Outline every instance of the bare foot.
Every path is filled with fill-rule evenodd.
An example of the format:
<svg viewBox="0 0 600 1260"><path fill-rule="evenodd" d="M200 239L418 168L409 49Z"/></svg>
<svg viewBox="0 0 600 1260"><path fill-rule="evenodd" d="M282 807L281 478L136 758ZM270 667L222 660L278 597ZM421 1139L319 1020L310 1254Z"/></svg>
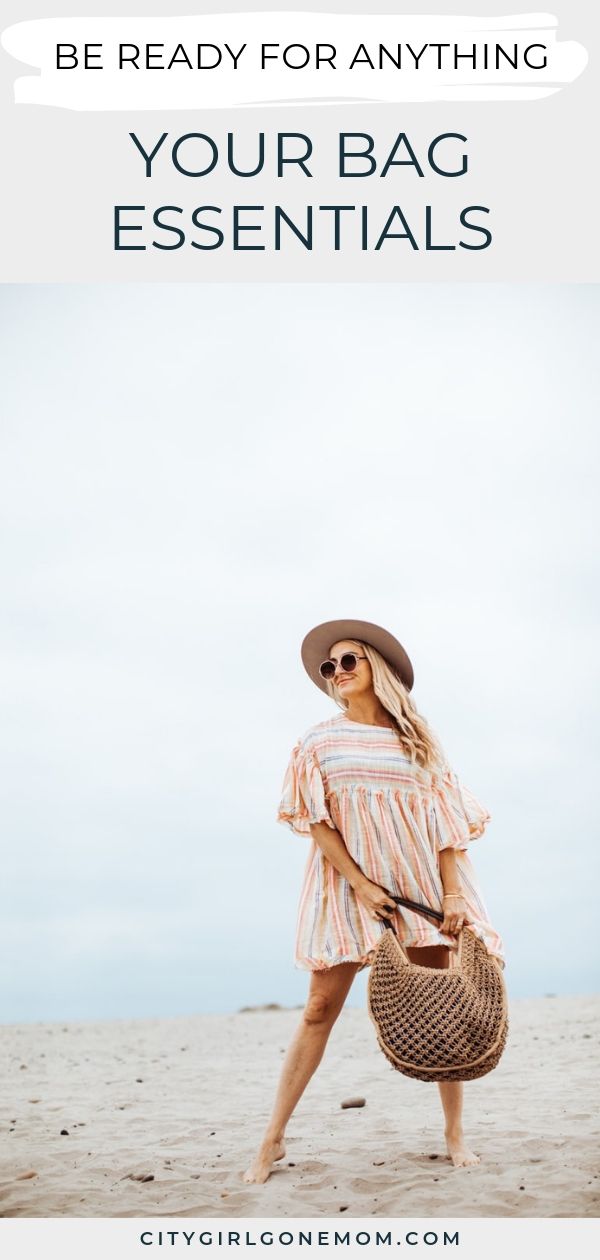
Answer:
<svg viewBox="0 0 600 1260"><path fill-rule="evenodd" d="M255 1159L243 1176L243 1181L247 1184L262 1184L268 1179L274 1163L284 1158L286 1150L283 1140L264 1140Z"/></svg>
<svg viewBox="0 0 600 1260"><path fill-rule="evenodd" d="M477 1165L480 1161L479 1157L470 1150L466 1145L462 1133L455 1135L446 1135L448 1155L455 1167L459 1168Z"/></svg>

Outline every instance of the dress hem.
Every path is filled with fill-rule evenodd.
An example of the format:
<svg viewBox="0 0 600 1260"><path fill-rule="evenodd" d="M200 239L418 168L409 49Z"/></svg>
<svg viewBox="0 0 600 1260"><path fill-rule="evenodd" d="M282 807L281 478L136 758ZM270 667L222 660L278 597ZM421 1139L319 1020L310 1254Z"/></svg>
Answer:
<svg viewBox="0 0 600 1260"><path fill-rule="evenodd" d="M296 955L294 962L296 969L312 972L325 971L337 965L344 963L354 963L359 965L359 970L371 965L377 945L373 945L369 950L362 954L345 954L326 959L320 958L312 958ZM441 945L451 950L456 950L456 943L442 939L438 935L427 938L414 936L400 942L403 948L423 948ZM471 923L469 926L483 943L488 954L497 960L503 969L505 968L505 959L503 954L491 949L481 933Z"/></svg>

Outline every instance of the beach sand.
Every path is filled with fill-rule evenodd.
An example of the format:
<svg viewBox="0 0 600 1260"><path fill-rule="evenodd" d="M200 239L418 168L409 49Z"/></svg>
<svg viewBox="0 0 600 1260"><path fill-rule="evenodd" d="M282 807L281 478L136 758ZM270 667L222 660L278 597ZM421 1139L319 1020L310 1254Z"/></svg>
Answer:
<svg viewBox="0 0 600 1260"><path fill-rule="evenodd" d="M483 1161L475 1168L455 1171L445 1157L437 1087L409 1080L394 1072L378 1049L366 1010L346 1008L335 1028L325 1058L290 1124L287 1156L265 1186L245 1186L240 1178L262 1134L281 1058L301 1013L296 1010L256 1010L227 1015L164 1019L4 1026L0 1031L2 1049L0 1211L4 1217L98 1216L264 1217L351 1216L596 1216L600 1201L597 1106L594 1100L600 1027L600 997L546 998L511 1002L511 1031L504 1057L495 1072L466 1086L466 1124L468 1139ZM358 1095L367 1099L362 1109L341 1110L341 1100Z"/></svg>

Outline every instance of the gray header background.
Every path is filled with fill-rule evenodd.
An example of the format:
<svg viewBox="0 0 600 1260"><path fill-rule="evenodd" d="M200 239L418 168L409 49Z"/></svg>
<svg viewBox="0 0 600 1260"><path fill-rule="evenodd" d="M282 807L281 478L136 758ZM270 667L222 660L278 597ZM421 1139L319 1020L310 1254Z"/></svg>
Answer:
<svg viewBox="0 0 600 1260"><path fill-rule="evenodd" d="M590 138L599 103L597 52L600 45L600 12L586 0L557 0L549 9L559 18L559 38L582 41L591 57L583 76L552 97L537 102L316 106L217 111L85 114L13 104L13 82L21 71L13 59L0 50L0 123L3 135L4 196L0 208L0 280L7 282L134 280L153 281L373 281L488 280L600 281L600 252L597 245L596 168ZM423 237L424 204L432 203L443 239L458 239L458 212L467 204L489 205L494 244L487 251L439 253L414 252L407 242L391 242L377 253L345 250L336 255L319 233L312 254L291 238L283 252L235 253L227 246L209 253L185 247L176 252L115 253L112 246L114 204L179 205L191 211L197 204L282 204L293 218L307 203L369 203L372 224L382 228L393 204L400 204L416 236ZM147 181L128 134L133 129L143 138L202 129L219 141L231 130L250 145L261 129L268 138L279 130L302 130L315 138L315 178L276 179L271 172L246 181L217 171L205 180L186 180L173 172ZM471 174L460 180L414 179L412 172L395 172L383 180L339 181L317 152L335 152L335 138L340 130L368 130L390 148L398 132L405 131L418 150L440 131L453 130L468 135ZM42 17L114 14L116 6L108 0L47 0L6 0L1 25ZM222 11L309 9L326 12L366 12L365 0L329 0L324 5L258 3L254 0L180 0L176 11L182 15ZM531 5L480 0L477 5L453 1L382 3L377 12L494 15L528 11ZM127 0L125 10L132 15L160 15L170 11L162 0ZM265 225L264 242L269 246L271 231Z"/></svg>

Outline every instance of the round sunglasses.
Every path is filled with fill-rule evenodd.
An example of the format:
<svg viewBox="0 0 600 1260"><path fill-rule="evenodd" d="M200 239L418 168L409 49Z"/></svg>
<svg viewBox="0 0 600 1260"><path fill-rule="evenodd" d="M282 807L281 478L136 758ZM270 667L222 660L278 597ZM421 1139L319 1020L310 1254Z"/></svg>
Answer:
<svg viewBox="0 0 600 1260"><path fill-rule="evenodd" d="M360 656L353 652L347 652L342 655L339 661L339 664L343 672L352 672L356 667L358 660L366 659L366 656ZM331 680L335 675L338 662L333 658L323 662L319 667L319 674L326 680Z"/></svg>

